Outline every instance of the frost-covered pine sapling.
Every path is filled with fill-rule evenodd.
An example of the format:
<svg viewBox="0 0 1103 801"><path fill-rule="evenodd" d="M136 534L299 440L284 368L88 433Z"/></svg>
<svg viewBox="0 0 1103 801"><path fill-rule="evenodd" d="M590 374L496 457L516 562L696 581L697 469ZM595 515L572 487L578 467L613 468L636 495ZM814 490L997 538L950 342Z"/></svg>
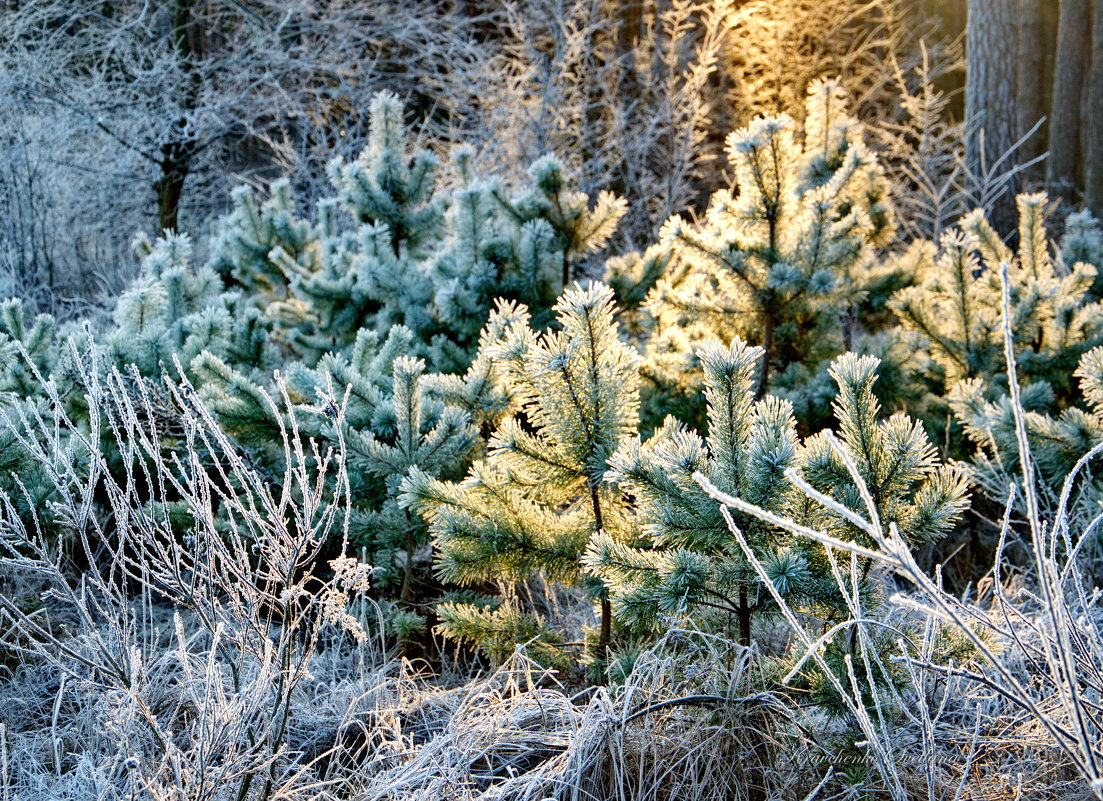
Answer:
<svg viewBox="0 0 1103 801"><path fill-rule="evenodd" d="M880 421L878 404L872 392L878 362L874 357L846 354L835 361L830 370L840 389L836 408L839 438L823 432L798 445L791 406L773 396L754 401L754 365L762 352L737 340L730 347L708 342L698 353L706 370L709 433L705 440L672 420L648 442L630 441L613 459L610 477L636 496L642 529L653 538L650 548L635 548L597 537L586 554L586 564L610 586L616 613L630 625L653 628L662 616L712 608L735 615L739 622L741 643L750 645L752 614L769 608L772 593L762 589L715 501L699 485L694 475L703 476L716 488L762 509L849 540L862 540L863 535L838 509L809 503L803 493L795 492L786 473L790 468L831 501L855 510L866 509L846 463L853 464L870 490L879 519L898 526L910 545L931 541L948 531L967 503L964 471L939 464L920 424L901 414ZM833 611L845 607L823 549L791 537L754 516L732 511L732 518L779 595L806 609ZM864 585L866 564L862 575L854 578Z"/></svg>
<svg viewBox="0 0 1103 801"><path fill-rule="evenodd" d="M15 297L0 302L0 397L5 398L12 393L24 398L40 394L41 388L35 375L35 369L43 376L48 376L56 369L63 345L55 319L49 314L35 314L32 319L26 302Z"/></svg>
<svg viewBox="0 0 1103 801"><path fill-rule="evenodd" d="M1087 408L1069 405L1055 413L1048 410L1051 393L1039 398L1038 390L1047 386L1038 384L1023 389L1019 398L1024 407L1024 424L1037 475L1041 477L1039 497L1048 505L1054 505L1065 481L1077 461L1103 440L1103 346L1084 353L1075 374ZM949 397L951 409L976 449L971 459L976 483L996 503L1006 503L1009 485L1021 481L1020 453L1014 412L1010 398L1004 393L990 400L990 388L980 379L966 379L953 388ZM1103 487L1089 464L1080 472L1071 508L1086 512L1103 497Z"/></svg>
<svg viewBox="0 0 1103 801"><path fill-rule="evenodd" d="M298 217L286 178L272 184L269 199L259 206L247 188L234 193L234 210L220 224L211 264L248 289L267 310L268 316L280 321L295 354L308 360L350 345L359 329L369 325L383 332L393 324L405 324L420 334L431 322L432 284L426 279L423 263L439 244L444 217L445 198L436 191L437 157L427 149L409 153L401 103L393 93L380 92L370 105L369 143L355 161L336 160L329 165L329 176L338 196L318 203L316 225ZM344 231L339 224L339 209L348 211L354 224Z"/></svg>
<svg viewBox="0 0 1103 801"><path fill-rule="evenodd" d="M591 207L589 198L572 187L557 160L545 156L531 166L530 185L513 194L499 181L478 179L472 172L472 149L461 146L454 151L452 186L440 186L436 155L409 147L401 103L392 93L382 92L371 103L369 144L353 162L334 161L328 171L337 196L317 203L315 223L299 217L286 178L272 183L269 198L261 203L246 189L235 191L233 211L220 223L210 264L232 284L239 285L272 322L291 355L310 363L328 352L350 347L360 329L371 328L383 334L393 325L405 325L417 335L417 353L439 370L463 370L474 356L478 336L497 297L506 297L527 304L539 327L552 322L551 308L564 287L563 278L587 255L605 245L625 210L624 201L604 192Z"/></svg>
<svg viewBox="0 0 1103 801"><path fill-rule="evenodd" d="M118 366L134 365L145 377L159 377L163 367L171 367L174 357L190 372L193 362L201 353L231 363L243 370L271 370L275 353L268 341L270 324L261 311L248 303L239 292L227 292L220 277L208 267L194 268L190 263L192 248L189 237L181 234L170 234L152 243L143 237L136 239L135 250L143 256L140 276L122 293L113 310L114 327L104 339L110 359Z"/></svg>
<svg viewBox="0 0 1103 801"><path fill-rule="evenodd" d="M1002 327L1002 292L1000 282L1000 264L1008 262L1015 352L1020 374L1028 382L1047 382L1058 399L1066 400L1075 389L1071 378L1081 354L1103 342L1103 307L1090 295L1098 268L1084 261L1066 263L1063 258L1098 257L1091 245L1090 227L1079 217L1065 239L1066 247L1056 256L1046 231L1047 195L1041 193L1018 196L1019 245L1016 253L1004 244L979 210L970 213L942 237L939 249L926 247L920 283L896 293L889 303L904 327L920 333L929 341L931 354L943 372L942 380L948 391L963 379L977 378L1007 386Z"/></svg>
<svg viewBox="0 0 1103 801"><path fill-rule="evenodd" d="M456 170L463 183L450 197L446 236L433 262L434 312L443 328L463 347L473 341L494 299L504 297L527 305L535 325L542 329L553 322L552 306L569 283L571 273L586 256L604 246L626 210L625 202L608 193L601 193L591 210L588 196L572 188L558 160L547 155L532 164L529 171L530 185L511 195L500 180L476 180L471 171L472 153L469 148L458 148L454 155Z"/></svg>
<svg viewBox="0 0 1103 801"><path fill-rule="evenodd" d="M543 220L552 236L552 247L557 252L561 268L561 289L565 291L574 277L574 266L581 257L602 247L613 233L627 210L627 202L607 191L601 191L592 209L587 195L570 187L562 164L555 156L545 155L531 165L528 172L533 186L518 196L509 199L498 185L495 189L495 196L518 226L532 226L536 220Z"/></svg>
<svg viewBox="0 0 1103 801"><path fill-rule="evenodd" d="M59 419L56 404L79 405L66 370L65 352L73 335L47 314L33 314L24 300L12 298L0 302L0 415L4 420L18 421L22 419L52 421ZM55 499L56 491L46 466L21 444L10 425L0 424L0 492L11 499L23 520L33 519L53 531L52 512L48 504ZM68 456L73 459L78 451L68 441L64 427L58 427L57 436L69 449ZM51 382L57 395L47 390L44 382Z"/></svg>
<svg viewBox="0 0 1103 801"><path fill-rule="evenodd" d="M576 582L581 576L580 557L594 533L604 532L616 539L626 536L626 498L603 480L612 454L636 431L638 408L638 354L619 340L610 288L600 284L571 287L555 306L561 330L536 334L525 319L514 321L491 351L499 379L516 412L500 423L491 440L488 453L461 483L440 482L415 469L403 484L405 503L428 521L438 550L438 571L445 580L465 586L490 581L521 581L540 573L553 580ZM531 630L531 617L492 612L469 604L449 604L440 606L441 630L447 635L471 641L487 651L500 650L504 624L513 620L518 637ZM594 587L601 599L601 625L596 657L603 666L612 632L611 608L603 588Z"/></svg>
<svg viewBox="0 0 1103 801"><path fill-rule="evenodd" d="M375 568L374 586L384 591L395 590L404 608L386 608L389 628L402 639L424 628L424 619L411 611L415 558L426 537L426 527L397 504L398 487L407 470L414 465L433 476L459 477L469 462L477 430L466 410L445 400L430 387L436 383L424 374L425 362L405 355L413 350L415 335L403 326L393 326L383 338L376 330L361 330L350 351L327 353L313 366L299 361L286 366L286 386L298 436L347 448L351 494L350 531L355 544L366 549ZM277 475L282 453L269 447L275 432L291 427L268 399L275 390L271 377L261 380L205 353L197 361L201 397L219 423L258 465ZM337 432L333 418L315 413L318 392L342 399L342 431ZM464 388L463 379L452 376L452 380Z"/></svg>
<svg viewBox="0 0 1103 801"><path fill-rule="evenodd" d="M286 297L287 267L292 261L302 265L314 263L317 257L317 232L308 221L299 217L292 195L290 183L287 179L279 179L270 184L268 197L259 205L252 189L247 186L239 186L231 192L231 211L217 223L211 245L211 258L208 265L231 285L240 287L250 294L270 296L274 300Z"/></svg>
<svg viewBox="0 0 1103 801"><path fill-rule="evenodd" d="M368 145L354 162L337 159L328 166L329 175L342 201L358 223L369 223L386 227L395 255L405 250L415 257L433 246L443 219L443 199L435 194L438 160L429 149L408 153L406 126L403 120L404 109L401 100L393 92L383 91L376 94L371 103Z"/></svg>
<svg viewBox="0 0 1103 801"><path fill-rule="evenodd" d="M727 154L735 175L733 189L715 193L703 223L695 224L675 216L662 229L660 242L675 254L665 276L657 282L644 306L655 322L647 354L649 369L659 381L684 389L696 343L709 338L727 342L736 336L761 343L763 350L755 396L764 397L775 366L821 357L824 345L840 341L841 323L839 309L863 283L863 269L871 260L873 246L884 244L893 234L893 214L887 198L887 184L875 157L863 143L859 124L847 115L844 94L835 82L819 81L810 88L802 143L797 140L797 125L789 116L760 117L728 137Z"/></svg>
<svg viewBox="0 0 1103 801"><path fill-rule="evenodd" d="M437 373L426 376L426 384L432 396L447 404L459 407L467 412L480 431L480 442L488 440L509 409L509 401L500 385L493 355L494 347L511 327L529 320L528 308L514 302L500 299L496 304L478 339L478 349L474 358L464 373Z"/></svg>
<svg viewBox="0 0 1103 801"><path fill-rule="evenodd" d="M637 548L601 533L592 540L583 562L609 587L615 616L634 629L655 629L663 619L697 607L717 609L738 619L740 643L750 645L752 617L769 596L755 588L755 578L717 505L693 478L697 471L707 476L714 484L765 509L785 514L790 487L783 471L795 464L797 443L791 404L771 396L754 401L755 372L763 354L761 347L750 347L737 338L728 347L712 340L702 344L697 355L703 365L709 434L704 438L672 419L643 444L638 437L624 443L613 457L607 478L635 498L640 524L651 545ZM801 557L787 549L775 531L756 518L737 514L739 524L783 595L799 592L808 575Z"/></svg>
<svg viewBox="0 0 1103 801"><path fill-rule="evenodd" d="M428 396L423 381L424 361L403 356L394 360L390 399L379 410L392 416L390 436L381 436L368 427L350 428L347 435L350 466L382 481L384 495L379 508L363 520L371 532L374 565L393 565L399 552L404 553L399 599L405 605L411 599L415 554L425 538L425 527L409 510L400 508L398 500L399 485L415 466L421 474L435 477L459 474L474 443L476 432L467 413L458 407L447 405Z"/></svg>
<svg viewBox="0 0 1103 801"><path fill-rule="evenodd" d="M1093 266L1097 272L1092 294L1095 299L1103 298L1103 226L1087 209L1070 214L1065 220L1065 226L1060 245L1060 258L1064 265L1072 265L1083 263Z"/></svg>
<svg viewBox="0 0 1103 801"><path fill-rule="evenodd" d="M834 360L829 371L839 390L834 406L838 427L837 436L824 431L808 439L801 447L798 459L800 475L817 491L859 514L876 514L881 526L895 525L906 543L913 547L938 540L952 528L968 504L968 479L966 471L957 465L941 463L921 423L900 412L882 420L880 405L873 391L880 360L872 356L846 353ZM867 535L847 518L824 504L809 506L804 521L807 525L845 540L872 547ZM867 506L846 462L855 468L868 491L871 504Z"/></svg>

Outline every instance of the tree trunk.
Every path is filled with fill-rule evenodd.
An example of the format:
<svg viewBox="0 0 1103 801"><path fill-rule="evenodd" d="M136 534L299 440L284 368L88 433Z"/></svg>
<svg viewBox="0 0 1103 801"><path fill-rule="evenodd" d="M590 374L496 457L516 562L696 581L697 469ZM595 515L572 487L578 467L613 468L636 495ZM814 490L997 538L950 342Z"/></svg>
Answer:
<svg viewBox="0 0 1103 801"><path fill-rule="evenodd" d="M182 117L172 123L167 140L161 146L160 177L155 184L158 203L158 223L161 230L178 231L178 215L183 190L198 144L186 118ZM195 46L199 35L193 15L194 0L176 0L173 15L173 40L181 74L179 89L179 105L188 111L194 111L198 101L201 79L194 62L196 55Z"/></svg>
<svg viewBox="0 0 1103 801"><path fill-rule="evenodd" d="M612 613L607 588L603 588L601 594L601 617L597 659L604 679L608 664L608 652L611 644L612 626ZM591 484L590 493L595 522L595 533L603 530L603 518L598 490L596 485Z"/></svg>
<svg viewBox="0 0 1103 801"><path fill-rule="evenodd" d="M178 230L178 213L184 185L189 172L190 162L190 146L186 143L171 142L161 147L164 157L159 163L161 175L155 185L158 204L158 223L160 231L170 230L174 232Z"/></svg>
<svg viewBox="0 0 1103 801"><path fill-rule="evenodd" d="M1016 105L1018 114L1016 137L1020 138L1026 135L1047 113L1045 83L1045 53L1052 47L1047 40L1043 14L1044 0L1018 0L1018 51L1016 85ZM1025 163L1039 156L1044 150L1044 130L1040 130L1025 141L1020 151L1020 163ZM1023 174L1024 181L1038 181L1044 179L1044 168L1041 164L1028 168Z"/></svg>
<svg viewBox="0 0 1103 801"><path fill-rule="evenodd" d="M643 0L618 0L613 6L616 17L616 26L617 50L618 56L630 57L637 45L643 30Z"/></svg>
<svg viewBox="0 0 1103 801"><path fill-rule="evenodd" d="M1074 193L1076 186L1078 145L1084 77L1087 68L1090 43L1091 0L1061 0L1050 122L1049 155L1047 167L1047 181L1052 192Z"/></svg>
<svg viewBox="0 0 1103 801"><path fill-rule="evenodd" d="M1013 3L1008 0L970 0L966 26L966 119L969 129L966 144L966 161L970 174L980 179L1016 141L1017 117L1015 106L1016 92L1016 46L1017 35ZM995 228L1005 234L1014 227L1014 202L1015 186L1009 186L1000 197L992 201L989 218Z"/></svg>
<svg viewBox="0 0 1103 801"><path fill-rule="evenodd" d="M739 634L739 640L741 645L749 648L751 644L751 619L752 611L749 604L748 593L747 589L745 585L741 585L739 592L739 608L738 612Z"/></svg>
<svg viewBox="0 0 1103 801"><path fill-rule="evenodd" d="M761 358L759 378L755 393L755 400L760 400L767 394L769 383L769 375L770 363L774 346L775 319L768 309L764 316L763 325L763 353Z"/></svg>
<svg viewBox="0 0 1103 801"><path fill-rule="evenodd" d="M1087 86L1084 93L1083 115L1085 170L1085 200L1095 217L1103 217L1103 0L1095 0L1092 27L1092 54Z"/></svg>

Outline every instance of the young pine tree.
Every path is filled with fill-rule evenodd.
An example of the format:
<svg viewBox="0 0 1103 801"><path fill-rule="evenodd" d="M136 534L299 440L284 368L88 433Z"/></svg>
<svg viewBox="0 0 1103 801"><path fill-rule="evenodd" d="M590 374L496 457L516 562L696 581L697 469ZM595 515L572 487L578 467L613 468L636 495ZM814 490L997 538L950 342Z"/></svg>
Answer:
<svg viewBox="0 0 1103 801"><path fill-rule="evenodd" d="M640 523L651 547L639 548L604 534L593 538L583 561L610 588L615 616L631 628L655 629L663 616L674 616L692 607L710 607L737 616L741 643L750 644L752 615L762 594L755 589L753 575L734 540L719 507L693 478L698 471L722 489L778 514L788 510L789 487L783 471L795 464L798 442L790 404L771 396L755 401L755 374L763 353L761 347L748 347L737 337L728 348L713 340L702 344L697 354L703 366L708 425L706 439L671 418L645 444L637 437L626 442L611 459L607 479L635 497ZM782 546L774 531L754 518L737 514L738 522L778 585L796 589L807 576L802 558Z"/></svg>
<svg viewBox="0 0 1103 801"><path fill-rule="evenodd" d="M487 458L477 463L461 483L441 482L414 468L403 484L404 503L428 521L438 552L438 572L446 581L468 586L497 581L518 582L540 573L552 580L575 582L581 578L580 558L590 539L600 531L616 540L627 536L626 499L603 480L611 455L636 431L638 407L638 357L635 350L619 341L611 291L602 284L571 287L555 305L560 329L537 335L525 319L516 320L491 349L495 370L515 413L502 420L491 438ZM442 632L455 639L470 641L487 651L501 651L501 641L527 636L538 627L531 618L506 607L492 610L471 604L443 604L439 609ZM603 588L593 587L602 605L597 661L603 663L612 632L611 608Z"/></svg>
<svg viewBox="0 0 1103 801"><path fill-rule="evenodd" d="M336 160L329 165L329 176L337 195L318 202L316 224L300 217L286 178L272 183L269 198L260 204L244 186L233 194L234 209L219 223L210 264L230 280L244 287L278 324L288 345L296 356L313 362L326 352L349 347L362 327L373 327L383 333L392 325L403 324L420 334L431 325L432 287L419 267L440 242L447 198L437 190L437 159L430 150L408 151L402 103L390 92L380 92L371 103L368 144L354 162ZM351 217L352 225L341 226L342 210Z"/></svg>
<svg viewBox="0 0 1103 801"><path fill-rule="evenodd" d="M424 474L435 476L457 475L474 443L476 432L466 412L429 397L423 381L424 362L403 355L394 361L391 394L386 410L393 418L393 433L384 437L365 427L349 430L350 467L382 482L378 506L357 520L358 539L369 539L372 547L372 564L389 572L397 569L401 576L397 598L402 605L408 604L412 599L416 553L427 537L425 526L407 509L400 508L398 494L400 483L415 467Z"/></svg>
<svg viewBox="0 0 1103 801"><path fill-rule="evenodd" d="M1048 384L1037 383L1022 389L1020 399L1024 407L1024 422L1036 476L1041 479L1039 497L1044 505L1056 506L1063 485L1077 461L1103 440L1103 347L1096 347L1083 355L1075 372L1086 407L1071 405L1056 409ZM993 502L1006 504L1010 485L1022 481L1021 457L1012 401L1005 393L992 397L989 388L982 379L966 379L953 388L949 397L951 409L976 450L972 457L972 466L977 484ZM1079 512L1090 512L1103 498L1103 485L1090 463L1077 475L1071 506Z"/></svg>
<svg viewBox="0 0 1103 801"><path fill-rule="evenodd" d="M980 210L974 211L943 235L937 252L933 245L915 245L912 252L918 254L920 282L895 294L889 304L904 327L921 334L942 374L936 378L948 391L963 379L979 379L1006 391L1006 370L1002 324L1001 263L1009 264L1011 323L1020 377L1027 383L1044 382L1050 389L1034 388L1041 395L1050 390L1059 401L1066 402L1076 390L1071 379L1082 354L1103 342L1103 306L1091 295L1100 265L1065 259L1099 258L1101 251L1092 245L1093 224L1081 216L1074 220L1057 255L1045 228L1048 200L1044 193L1019 195L1019 246L1014 252L999 238Z"/></svg>
<svg viewBox="0 0 1103 801"><path fill-rule="evenodd" d="M328 172L337 196L318 202L315 223L299 217L286 179L273 183L269 199L259 203L246 188L234 193L234 210L220 223L211 265L230 282L242 286L278 330L284 345L296 357L312 363L328 352L349 348L363 327L385 333L396 324L414 331L417 352L440 370L464 369L473 357L480 332L497 298L504 296L527 304L539 326L551 322L550 309L579 262L605 244L626 209L623 201L603 192L591 209L589 197L573 189L556 158L539 158L530 169L531 185L512 195L498 181L478 179L473 173L471 149L457 148L452 162L453 181L442 181L437 158L431 151L410 149L400 101L385 91L371 103L369 143L355 161L333 161Z"/></svg>
<svg viewBox="0 0 1103 801"><path fill-rule="evenodd" d="M37 314L32 317L28 304L21 300L13 298L0 302L0 398L7 399L13 394L25 398L38 395L41 391L35 372L44 377L55 371L61 358L64 339L54 318L47 314Z"/></svg>
<svg viewBox="0 0 1103 801"><path fill-rule="evenodd" d="M361 330L349 352L326 353L314 367L299 361L286 366L287 383L295 409L310 410L320 392L343 403L343 431L337 432L329 416L305 414L296 418L298 433L335 445L342 439L348 452L354 512L351 534L356 545L367 548L376 571L375 586L386 589L400 585L399 597L404 603L410 599L414 552L424 541L424 527L397 506L398 486L409 467L416 466L430 475L461 476L473 447L477 431L468 412L434 387L455 385L458 398L466 393L489 409L495 401L489 386L478 396L466 377L425 375L425 362L406 355L413 350L415 336L408 328L397 324L382 338L376 330ZM200 393L221 424L237 441L261 448L255 452L276 459L262 447L287 421L275 415L264 394L274 391L266 382L259 383L209 355L196 361L203 380ZM488 330L501 330L512 318L507 311L496 314Z"/></svg>
<svg viewBox="0 0 1103 801"><path fill-rule="evenodd" d="M369 560L375 567L375 585L387 591L397 587L398 600L404 605L412 601L416 553L428 540L424 523L399 503L401 483L413 468L433 478L457 478L462 476L474 450L478 429L470 412L439 391L437 386L459 384L461 396L468 383L460 376L425 375L425 362L408 356L413 336L409 330L399 326L392 328L382 345L376 332L362 331L350 356L327 355L315 370L297 369L292 378L301 391L330 382L335 396L345 397L346 436L357 515L351 532L354 543L369 549ZM498 332L514 318L508 309L496 313L487 327L488 332ZM317 434L333 441L337 434L328 423ZM494 394L486 387L480 397L488 407Z"/></svg>
<svg viewBox="0 0 1103 801"><path fill-rule="evenodd" d="M715 502L693 477L699 473L727 494L847 540L863 540L862 532L834 509L810 503L803 493L795 491L785 473L791 467L822 494L859 513L867 513L857 486L827 432L799 444L789 403L771 396L754 400L754 371L761 362L761 348L750 348L737 338L729 348L714 342L704 344L698 354L705 368L709 429L706 439L671 420L646 443L631 439L612 459L610 477L636 498L640 525L650 540L648 547L634 547L600 535L593 540L584 561L610 589L615 613L629 626L654 629L665 617L714 610L737 618L741 643L750 645L752 615L769 609L771 594L763 590ZM920 424L899 413L883 421L873 390L878 362L874 357L845 354L834 361L830 371L839 388L835 409L839 431L837 444L854 464L872 496L877 515L884 524L895 523L911 545L940 538L952 525L966 505L966 479L961 469L939 465ZM843 605L824 552L806 541L798 541L756 517L732 511L733 518L779 594L812 611L832 613ZM867 564L855 579L865 583Z"/></svg>
<svg viewBox="0 0 1103 801"><path fill-rule="evenodd" d="M476 180L471 173L471 151L459 148L455 159L462 185L454 191L448 214L448 234L432 264L433 303L439 323L466 346L474 340L492 299L506 297L526 304L538 329L552 323L552 305L569 284L582 259L605 245L627 208L624 201L607 192L601 193L592 209L586 195L571 188L559 159L546 155L529 167L530 185L512 197L498 180Z"/></svg>
<svg viewBox="0 0 1103 801"><path fill-rule="evenodd" d="M857 301L856 289L864 288L874 246L887 242L893 231L893 216L882 171L870 150L863 144L860 124L847 115L845 96L836 82L818 81L809 90L803 131L789 116L760 117L729 137L726 150L734 173L734 188L714 194L703 222L697 225L677 216L663 226L660 244L673 255L646 299L644 325L650 329L646 355L649 378L676 390L696 392L692 357L699 343L710 338L728 342L736 336L762 344L755 396L764 397L774 371L785 364L818 359L842 346L844 316L839 310ZM630 269L648 279L656 273L661 254L652 252L639 259L611 263L612 271Z"/></svg>
<svg viewBox="0 0 1103 801"><path fill-rule="evenodd" d="M20 442L20 419L58 420L57 409L42 381L54 382L62 403L76 404L66 369L66 352L79 336L59 325L50 314L33 314L26 301L12 298L0 302L0 419L13 421L15 427L0 423L0 494L11 500L21 518L54 529L50 504L56 497L56 487L44 463L29 452L36 445ZM66 439L62 425L62 442Z"/></svg>
<svg viewBox="0 0 1103 801"><path fill-rule="evenodd" d="M258 309L247 303L240 292L227 292L219 276L207 266L196 269L190 264L192 245L187 235L169 234L153 243L140 236L134 247L143 257L140 276L122 293L113 310L114 326L104 339L110 360L120 367L134 365L145 377L158 377L162 369L172 367L174 357L189 371L194 360L201 354L227 361L241 369L262 375L273 367L275 354L269 342L269 323Z"/></svg>

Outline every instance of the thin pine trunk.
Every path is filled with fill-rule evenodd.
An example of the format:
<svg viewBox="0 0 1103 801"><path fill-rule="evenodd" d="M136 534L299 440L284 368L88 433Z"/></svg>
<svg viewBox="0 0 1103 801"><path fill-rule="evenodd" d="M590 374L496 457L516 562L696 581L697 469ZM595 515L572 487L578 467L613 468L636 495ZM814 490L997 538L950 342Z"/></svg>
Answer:
<svg viewBox="0 0 1103 801"><path fill-rule="evenodd" d="M1091 65L1083 105L1083 123L1085 140L1085 200L1093 214L1103 218L1103 0L1095 0L1092 27L1093 32Z"/></svg>
<svg viewBox="0 0 1103 801"><path fill-rule="evenodd" d="M1052 191L1069 193L1074 191L1077 185L1078 144L1081 121L1081 105L1090 44L1091 0L1061 0L1050 122L1049 155L1047 166L1047 181Z"/></svg>
<svg viewBox="0 0 1103 801"><path fill-rule="evenodd" d="M601 594L601 616L598 649L598 659L603 678L608 665L608 654L611 642L612 628L612 612L607 589L603 588ZM603 518L598 490L596 485L591 484L590 491L592 505L595 521L595 531L599 532L603 530Z"/></svg>
<svg viewBox="0 0 1103 801"><path fill-rule="evenodd" d="M1016 88L1016 50L1017 34L1013 3L1008 0L970 0L966 28L967 73L966 78L966 118L969 128L966 146L966 161L971 174L979 178L985 174L1000 157L1012 147L1017 137ZM1016 187L1012 185L998 198L993 201L989 213L990 222L1002 233L1007 233L1014 225L1014 195Z"/></svg>

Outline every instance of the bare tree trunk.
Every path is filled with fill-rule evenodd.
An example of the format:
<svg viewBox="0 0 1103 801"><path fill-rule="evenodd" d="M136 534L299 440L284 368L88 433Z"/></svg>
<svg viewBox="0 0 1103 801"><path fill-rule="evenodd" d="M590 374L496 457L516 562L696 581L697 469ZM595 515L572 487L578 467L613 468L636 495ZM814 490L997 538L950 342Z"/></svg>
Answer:
<svg viewBox="0 0 1103 801"><path fill-rule="evenodd" d="M178 231L178 214L184 186L189 172L190 156L183 155L188 149L186 144L171 142L162 147L164 158L159 163L161 174L155 185L158 207L158 221L159 231Z"/></svg>
<svg viewBox="0 0 1103 801"><path fill-rule="evenodd" d="M1047 113L1045 79L1045 54L1052 46L1047 40L1043 14L1044 0L1018 0L1018 51L1016 85L1016 104L1018 115L1016 138L1024 137ZM1024 143L1020 151L1020 162L1024 163L1038 157L1044 150L1044 131L1040 130ZM1044 168L1039 164L1024 171L1024 179L1028 181L1043 180Z"/></svg>
<svg viewBox="0 0 1103 801"><path fill-rule="evenodd" d="M1083 112L1085 179L1085 199L1092 213L1103 218L1103 0L1095 0L1092 27L1092 54L1087 86L1084 93Z"/></svg>
<svg viewBox="0 0 1103 801"><path fill-rule="evenodd" d="M1006 0L969 0L966 28L966 120L970 127L966 145L966 162L973 175L980 175L1015 143L1017 126L1016 101L1016 43L1015 4ZM990 208L990 220L997 230L1005 232L1014 227L1014 187L1010 187Z"/></svg>
<svg viewBox="0 0 1103 801"><path fill-rule="evenodd" d="M638 43L643 31L643 6L644 0L618 0L614 5L616 22L617 52L619 56L629 56Z"/></svg>
<svg viewBox="0 0 1103 801"><path fill-rule="evenodd" d="M158 221L160 230L178 230L178 216L185 183L190 171L198 144L194 136L189 132L188 119L180 118L173 126L173 131L179 131L179 137L171 138L161 144L161 158L158 163L162 173L155 185L158 203ZM198 101L201 79L193 61L199 34L193 14L194 0L176 0L173 17L173 41L182 74L179 90L181 106L188 111L194 110Z"/></svg>
<svg viewBox="0 0 1103 801"><path fill-rule="evenodd" d="M1051 113L1050 118L1049 156L1047 168L1047 182L1053 191L1073 192L1076 186L1078 145L1084 77L1087 68L1090 43L1091 0L1061 0Z"/></svg>

